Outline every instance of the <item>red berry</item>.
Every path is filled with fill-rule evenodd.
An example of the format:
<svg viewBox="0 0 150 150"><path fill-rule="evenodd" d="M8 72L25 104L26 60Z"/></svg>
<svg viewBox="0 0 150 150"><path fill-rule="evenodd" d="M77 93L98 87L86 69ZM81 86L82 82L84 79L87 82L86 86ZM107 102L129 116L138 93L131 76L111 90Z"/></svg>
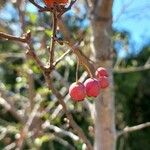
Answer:
<svg viewBox="0 0 150 150"><path fill-rule="evenodd" d="M104 76L100 76L102 77L99 77L99 84L102 89L107 88L109 85L108 77Z"/></svg>
<svg viewBox="0 0 150 150"><path fill-rule="evenodd" d="M73 85L72 83L69 89L69 94L74 101L80 101L84 100L84 99L86 96L86 92L85 87L82 83L78 82L74 82Z"/></svg>
<svg viewBox="0 0 150 150"><path fill-rule="evenodd" d="M54 3L58 4L59 5L64 5L68 3L68 0L43 0L47 7L53 7Z"/></svg>
<svg viewBox="0 0 150 150"><path fill-rule="evenodd" d="M68 0L55 0L57 4L67 4L68 2Z"/></svg>
<svg viewBox="0 0 150 150"><path fill-rule="evenodd" d="M98 78L102 76L104 76L108 77L108 73L106 69L102 67L99 67L96 71L95 76L96 74L97 79Z"/></svg>
<svg viewBox="0 0 150 150"><path fill-rule="evenodd" d="M54 3L54 0L43 0L47 7L52 7Z"/></svg>
<svg viewBox="0 0 150 150"><path fill-rule="evenodd" d="M86 80L84 84L85 88L86 88L86 92L87 96L91 97L95 97L99 95L100 91L99 81L97 79L93 78L90 78Z"/></svg>

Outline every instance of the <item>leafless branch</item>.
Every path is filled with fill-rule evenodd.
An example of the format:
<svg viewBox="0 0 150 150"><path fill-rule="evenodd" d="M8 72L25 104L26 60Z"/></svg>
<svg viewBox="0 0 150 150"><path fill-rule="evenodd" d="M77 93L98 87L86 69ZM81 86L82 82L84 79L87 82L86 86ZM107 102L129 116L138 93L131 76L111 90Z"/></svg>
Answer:
<svg viewBox="0 0 150 150"><path fill-rule="evenodd" d="M72 0L74 1L71 1L69 6L68 7L63 9L58 15L57 17L59 18L66 12L70 10L77 0Z"/></svg>
<svg viewBox="0 0 150 150"><path fill-rule="evenodd" d="M0 39L10 40L15 41L26 43L27 42L27 38L25 36L21 37L17 37L6 33L0 32Z"/></svg>
<svg viewBox="0 0 150 150"><path fill-rule="evenodd" d="M88 150L92 150L93 149L91 144L87 138L82 130L77 124L74 120L70 112L68 111L62 95L59 93L57 89L56 90L52 83L52 79L48 76L46 75L45 77L49 88L57 98L59 102L62 106L63 110L65 113L68 119L70 124L73 128L73 129L84 142L87 146Z"/></svg>
<svg viewBox="0 0 150 150"><path fill-rule="evenodd" d="M52 125L47 121L42 125L43 129L48 129L52 130L56 133L62 134L63 135L68 136L75 141L78 141L79 139L79 137L71 132L67 131L56 126Z"/></svg>
<svg viewBox="0 0 150 150"><path fill-rule="evenodd" d="M4 150L11 150L15 148L16 147L16 143L14 142L10 144L5 147Z"/></svg>
<svg viewBox="0 0 150 150"><path fill-rule="evenodd" d="M63 107L63 109L66 114L68 119L69 119L70 123L70 124L77 133L82 140L84 141L87 146L89 150L92 150L92 146L88 139L87 138L84 134L84 133L81 128L77 125L72 116L68 111L65 103L63 100L63 98L61 94L54 88L51 82L51 79L49 79L49 72L45 72L48 71L45 69L48 69L44 67L40 60L37 56L33 50L34 50L31 42L31 33L29 32L23 37L16 37L11 35L5 34L0 34L3 36L1 36L2 38L11 40L23 42L28 44L29 50L28 48L27 54L32 57L32 58L36 63L45 75L46 79L47 82L49 87L56 96L58 99L60 103ZM87 61L81 54L78 50L74 49L73 49L76 54L82 61L83 62L84 60ZM22 141L24 141L24 137L27 132L25 132L24 134L23 132L23 137L20 139L22 139L19 145L20 149L21 148L24 142ZM25 129L27 129L26 131L28 130L28 126L29 127L28 125ZM27 125L29 124L27 121Z"/></svg>
<svg viewBox="0 0 150 150"><path fill-rule="evenodd" d="M41 10L45 11L43 10L47 11L51 11L51 8L49 8L43 7L39 5L33 0L29 0L31 3L41 11Z"/></svg>
<svg viewBox="0 0 150 150"><path fill-rule="evenodd" d="M55 140L66 147L70 150L75 150L75 149L72 144L71 146L71 143L70 143L65 140L61 138L56 135L55 136Z"/></svg>
<svg viewBox="0 0 150 150"><path fill-rule="evenodd" d="M5 109L11 113L14 118L15 116L15 120L16 118L19 122L23 123L24 121L24 120L17 112L17 111L14 106L13 107L11 103L10 103L5 99L1 97L0 98L0 105L2 105Z"/></svg>
<svg viewBox="0 0 150 150"><path fill-rule="evenodd" d="M132 132L144 129L145 128L150 127L150 122L145 122L147 123L140 124L135 126L129 127L128 126L123 129L123 130L118 132L117 137L117 138L121 136L122 135Z"/></svg>
<svg viewBox="0 0 150 150"><path fill-rule="evenodd" d="M29 32L22 37L17 37L10 35L4 34L0 34L2 38L12 40L26 43L28 45L28 49L27 54L28 55L32 58L41 70L42 71L44 75L49 88L57 98L59 102L62 106L65 113L68 119L70 124L78 135L83 141L87 146L88 150L92 150L93 149L91 144L80 127L77 124L74 120L71 114L67 109L67 107L65 103L61 94L55 88L52 83L52 78L51 80L50 74L52 70L51 66L47 68L43 66L43 65L37 55L35 54L34 49L31 42L31 33ZM23 130L21 134L21 137L19 141L18 140L18 145L19 149L22 149L24 141L25 138L28 132L30 126L34 118L39 107L39 104L36 104L31 114L31 116L27 121ZM55 37L57 24L57 20L56 15L53 11L54 17L54 28L53 32L52 45L50 49L50 65L52 65L54 61L54 55ZM83 63L85 59L78 50L74 49L75 52L82 61L81 62ZM40 9L43 9L37 5L36 4L34 0L30 0L34 5ZM75 1L71 3L71 4L64 12L71 8Z"/></svg>
<svg viewBox="0 0 150 150"><path fill-rule="evenodd" d="M70 49L68 50L56 60L53 64L54 67L61 61L63 60L65 56L66 56L72 51Z"/></svg>
<svg viewBox="0 0 150 150"><path fill-rule="evenodd" d="M53 32L51 40L51 44L49 50L49 59L50 71L52 71L54 59L54 50L56 41L55 40L56 36L57 24L57 20L56 11L54 11L53 14L53 29L52 30Z"/></svg>
<svg viewBox="0 0 150 150"><path fill-rule="evenodd" d="M123 73L136 72L148 70L150 69L150 64L146 64L146 65L138 67L134 67L122 68L114 68L114 72L117 73Z"/></svg>
<svg viewBox="0 0 150 150"><path fill-rule="evenodd" d="M17 142L17 146L19 149L20 150L23 148L24 142L27 135L28 135L29 129L34 119L35 118L40 107L40 105L42 101L42 100L38 98L37 100L39 101L35 104L33 109L30 115L29 117L28 115L28 119L25 124L23 129L20 134L20 137Z"/></svg>

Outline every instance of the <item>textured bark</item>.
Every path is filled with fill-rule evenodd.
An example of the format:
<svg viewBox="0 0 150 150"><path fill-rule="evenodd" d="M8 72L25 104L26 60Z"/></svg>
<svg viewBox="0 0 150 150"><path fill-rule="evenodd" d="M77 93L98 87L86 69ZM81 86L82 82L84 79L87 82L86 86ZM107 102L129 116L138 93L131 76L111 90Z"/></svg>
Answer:
<svg viewBox="0 0 150 150"><path fill-rule="evenodd" d="M101 92L98 98L96 99L95 104L95 138L94 149L97 150L115 150L116 140L115 119L114 115L115 110L114 103L113 79L112 66L112 48L110 36L111 30L111 20L112 12L111 14L112 6L112 0L96 0L94 1L93 2L93 10L91 16L91 20L93 36L91 40L91 47L93 54L93 58L91 58L95 60L96 67L103 66L107 68L109 72L110 86L105 90L101 91Z"/></svg>

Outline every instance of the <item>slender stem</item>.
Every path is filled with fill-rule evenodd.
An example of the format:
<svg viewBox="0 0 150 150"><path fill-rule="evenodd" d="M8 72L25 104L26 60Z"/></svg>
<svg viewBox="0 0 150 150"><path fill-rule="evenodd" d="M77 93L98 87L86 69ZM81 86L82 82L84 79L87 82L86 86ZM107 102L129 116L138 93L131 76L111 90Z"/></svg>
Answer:
<svg viewBox="0 0 150 150"><path fill-rule="evenodd" d="M130 127L126 127L121 131L118 132L117 137L117 138L124 134L125 134L136 131L141 130L145 128L150 127L150 122L145 122L147 123L143 123L135 126Z"/></svg>
<svg viewBox="0 0 150 150"><path fill-rule="evenodd" d="M80 53L79 47L78 49L77 45L71 46L73 45L67 44L72 50L75 55L77 56L79 60L81 65L83 65L91 78L93 78L94 74L94 73L91 72L95 72L95 69L92 63L90 62L89 61L82 53L81 51Z"/></svg>
<svg viewBox="0 0 150 150"><path fill-rule="evenodd" d="M59 102L62 106L63 110L65 113L68 119L70 124L78 135L83 141L87 146L87 150L93 150L93 148L90 142L85 135L83 131L74 120L72 115L68 110L65 102L64 101L63 97L57 89L55 89L54 85L53 87L51 76L50 76L46 74L45 73L45 78L49 88L49 90L51 90L53 94L57 97Z"/></svg>
<svg viewBox="0 0 150 150"><path fill-rule="evenodd" d="M27 40L25 36L23 37L17 37L6 33L0 32L0 39L3 39L15 41L26 43L27 41Z"/></svg>
<svg viewBox="0 0 150 150"><path fill-rule="evenodd" d="M79 66L79 59L77 57L77 61L76 72L76 82L78 82L78 78Z"/></svg>
<svg viewBox="0 0 150 150"><path fill-rule="evenodd" d="M57 17L56 12L54 9L53 16L53 30L52 28L53 32L51 42L51 44L49 50L49 60L50 68L52 71L54 59L54 52L55 44L56 40L55 42L56 35L57 25Z"/></svg>
<svg viewBox="0 0 150 150"><path fill-rule="evenodd" d="M68 50L57 59L53 64L53 65L55 68L57 64L64 59L64 57L68 55L70 52L71 54L71 50L70 49Z"/></svg>
<svg viewBox="0 0 150 150"><path fill-rule="evenodd" d="M93 73L92 75L91 71L88 66L84 63L83 64L83 65L87 71L90 77L93 78Z"/></svg>

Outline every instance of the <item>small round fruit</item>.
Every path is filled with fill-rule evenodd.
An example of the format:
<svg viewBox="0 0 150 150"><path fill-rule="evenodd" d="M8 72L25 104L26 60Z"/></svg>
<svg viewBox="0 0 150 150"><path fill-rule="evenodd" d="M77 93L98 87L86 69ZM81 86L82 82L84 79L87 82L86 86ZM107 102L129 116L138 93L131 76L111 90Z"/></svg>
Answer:
<svg viewBox="0 0 150 150"><path fill-rule="evenodd" d="M68 3L68 0L56 0L54 1L58 4L60 4L64 5Z"/></svg>
<svg viewBox="0 0 150 150"><path fill-rule="evenodd" d="M87 96L92 97L97 97L99 95L100 91L99 81L95 78L91 78L87 79L84 83L85 89L86 87L86 92Z"/></svg>
<svg viewBox="0 0 150 150"><path fill-rule="evenodd" d="M86 96L86 92L84 84L83 84L80 82L75 82L72 84L71 85L69 89L69 94L74 101L80 101L84 100L84 99Z"/></svg>
<svg viewBox="0 0 150 150"><path fill-rule="evenodd" d="M54 0L43 0L47 7L52 7L54 3Z"/></svg>
<svg viewBox="0 0 150 150"><path fill-rule="evenodd" d="M102 77L99 77L99 84L102 89L104 89L108 87L109 85L108 77L104 76L100 76Z"/></svg>
<svg viewBox="0 0 150 150"><path fill-rule="evenodd" d="M104 76L108 77L108 73L106 69L102 67L99 67L96 71L95 76L96 74L97 79L98 78L102 76Z"/></svg>
<svg viewBox="0 0 150 150"><path fill-rule="evenodd" d="M68 3L68 0L43 0L47 7L53 7L54 3L60 5L64 5Z"/></svg>

